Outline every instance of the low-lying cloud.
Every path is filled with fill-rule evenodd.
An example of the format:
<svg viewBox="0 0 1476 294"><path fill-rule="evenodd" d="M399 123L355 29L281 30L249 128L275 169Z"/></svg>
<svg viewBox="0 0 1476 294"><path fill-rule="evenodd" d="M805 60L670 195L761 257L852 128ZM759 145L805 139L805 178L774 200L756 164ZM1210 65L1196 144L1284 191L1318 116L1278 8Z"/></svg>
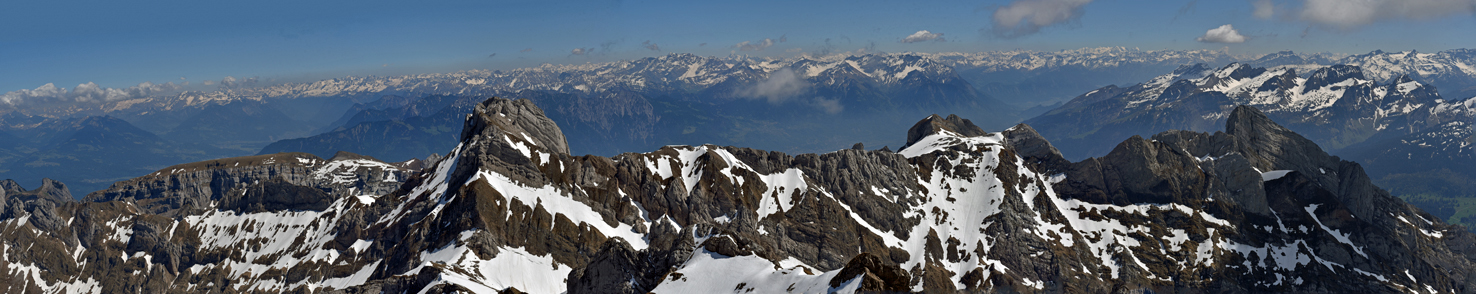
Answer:
<svg viewBox="0 0 1476 294"><path fill-rule="evenodd" d="M1013 38L1025 36L1037 33L1043 28L1056 25L1077 22L1084 13L1083 7L1094 0L1017 0L1007 5L996 9L992 15L993 21L992 33L996 36L1006 38Z"/></svg>
<svg viewBox="0 0 1476 294"><path fill-rule="evenodd" d="M746 89L740 90L736 95L743 98L763 100L773 105L779 105L783 104L809 106L828 114L838 114L846 109L839 99L828 99L824 97L809 97L810 83L802 76L789 68L782 68L770 74L768 78Z"/></svg>
<svg viewBox="0 0 1476 294"><path fill-rule="evenodd" d="M784 68L771 73L769 77L747 89L741 90L738 94L739 96L758 99L763 99L772 104L780 104L805 92L808 88L808 83L799 75L789 68Z"/></svg>
<svg viewBox="0 0 1476 294"><path fill-rule="evenodd" d="M842 112L845 106L840 103L839 99L827 99L824 97L816 97L811 100L811 104L820 110L826 113L831 114L836 114Z"/></svg>
<svg viewBox="0 0 1476 294"><path fill-rule="evenodd" d="M176 92L182 90L183 85L171 83L157 84L145 82L133 87L123 88L105 88L94 83L88 82L69 89L58 87L51 82L34 89L23 89L0 94L0 103L14 105L33 102L105 102L145 97L162 93Z"/></svg>
<svg viewBox="0 0 1476 294"><path fill-rule="evenodd" d="M778 43L782 43L787 41L787 36L782 36L776 40L776 39L765 38L761 40L752 42L748 41L744 41L731 46L741 51L762 51Z"/></svg>
<svg viewBox="0 0 1476 294"><path fill-rule="evenodd" d="M1209 30L1202 36L1196 39L1196 41L1208 43L1241 43L1247 40L1248 38L1242 35L1230 24L1226 24L1219 27Z"/></svg>
<svg viewBox="0 0 1476 294"><path fill-rule="evenodd" d="M643 47L652 51L661 51L660 47L656 44L651 42L650 40L647 40L642 43Z"/></svg>
<svg viewBox="0 0 1476 294"><path fill-rule="evenodd" d="M944 42L947 40L943 37L944 33L933 33L926 30L921 30L903 38L900 42L903 43L913 43L934 41L935 42Z"/></svg>

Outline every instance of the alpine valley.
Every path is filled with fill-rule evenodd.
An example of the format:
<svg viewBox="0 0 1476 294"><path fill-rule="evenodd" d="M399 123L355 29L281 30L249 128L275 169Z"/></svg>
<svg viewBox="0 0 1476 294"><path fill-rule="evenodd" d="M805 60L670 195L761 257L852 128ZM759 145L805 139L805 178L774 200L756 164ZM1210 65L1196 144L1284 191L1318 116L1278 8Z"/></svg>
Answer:
<svg viewBox="0 0 1476 294"><path fill-rule="evenodd" d="M917 118L934 113L963 113L989 129L1000 129L1056 107L1075 96L1108 85L1126 85L1153 78L1185 64L1245 62L1261 66L1322 67L1338 64L1360 65L1378 82L1404 75L1424 84L1438 83L1447 97L1470 97L1476 80L1475 59L1468 49L1428 53L1378 51L1360 55L1278 53L1261 56L1234 56L1222 51L1146 51L1116 46L1059 51L999 51L968 53L909 53L843 54L786 58L714 57L680 54L604 63L396 76L348 77L297 83L263 81L255 78L225 79L212 87L147 83L124 89L101 88L89 82L70 89L50 85L0 94L0 176L33 185L50 176L84 193L103 189L114 182L139 176L170 165L217 158L284 152L308 152L324 158L343 150L398 162L445 152L455 146L463 118L476 103L489 96L518 97L533 100L571 135L575 154L615 155L673 144L733 144L789 152L823 152L855 143L893 147L905 143L892 135Z"/></svg>
<svg viewBox="0 0 1476 294"><path fill-rule="evenodd" d="M1021 124L993 133L957 116L928 116L907 129L901 149L867 150L862 146L820 154L797 154L713 145L661 147L648 153L625 153L610 157L570 154L573 140L532 100L491 98L474 104L446 158L397 164L344 152L327 159L304 153L282 153L212 160L167 167L74 200L64 185L51 180L31 191L5 181L0 226L0 264L5 270L3 290L13 293L521 293L896 292L1131 293L1162 292L1444 293L1476 290L1476 235L1407 204L1374 185L1360 164L1337 158L1253 106L1235 106L1225 114L1222 132L1171 131L1119 141L1104 155L1071 163L1030 125Z"/></svg>

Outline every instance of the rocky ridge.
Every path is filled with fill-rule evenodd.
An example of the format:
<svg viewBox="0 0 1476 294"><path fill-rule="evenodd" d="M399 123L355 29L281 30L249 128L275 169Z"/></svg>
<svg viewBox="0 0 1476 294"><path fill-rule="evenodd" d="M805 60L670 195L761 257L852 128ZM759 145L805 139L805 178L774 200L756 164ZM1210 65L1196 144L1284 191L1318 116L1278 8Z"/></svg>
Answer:
<svg viewBox="0 0 1476 294"><path fill-rule="evenodd" d="M1468 292L1476 288L1474 236L1430 216L1372 186L1358 164L1340 160L1251 107L1236 107L1227 116L1226 131L1211 134L1183 131L1127 139L1105 156L1071 163L1029 126L1021 125L993 134L957 117L931 116L913 127L906 147L897 152L850 149L801 155L721 146L668 146L653 152L610 157L572 156L558 126L529 101L492 98L478 105L466 122L460 145L391 192L369 199L334 192L331 204L284 210L224 210L215 202L195 210L173 209L168 199L197 199L204 189L67 204L54 209L67 226L43 231L25 217L0 220L4 232L3 265L10 270L10 293L33 288L49 291L242 292L416 292L643 293L737 291L775 292L948 291L1045 293L1066 292ZM312 158L286 154L239 160L259 163L275 157L309 165ZM264 186L262 197L286 190ZM224 161L202 165L223 168Z"/></svg>
<svg viewBox="0 0 1476 294"><path fill-rule="evenodd" d="M321 210L323 205L338 197L358 197L372 202L372 197L389 193L400 187L400 180L409 177L413 171L366 156L345 152L340 152L328 160L306 153L285 153L229 158L183 164L168 167L145 176L115 183L108 189L91 193L81 200L87 202L121 201L146 208L148 213L170 216L190 215L215 208L219 200L239 198L242 193L254 195L258 192L299 190L324 200L313 206ZM288 198L280 201L294 201Z"/></svg>

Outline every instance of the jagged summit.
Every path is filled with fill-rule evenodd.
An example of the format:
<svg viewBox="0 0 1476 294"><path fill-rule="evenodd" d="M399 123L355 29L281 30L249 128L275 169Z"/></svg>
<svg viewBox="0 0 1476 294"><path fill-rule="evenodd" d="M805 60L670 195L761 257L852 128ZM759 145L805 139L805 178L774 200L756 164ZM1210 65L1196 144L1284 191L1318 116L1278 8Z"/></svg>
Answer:
<svg viewBox="0 0 1476 294"><path fill-rule="evenodd" d="M379 160L367 155L362 155L346 151L338 151L330 158L326 160L329 161L357 160L368 160L379 161Z"/></svg>
<svg viewBox="0 0 1476 294"><path fill-rule="evenodd" d="M493 97L483 102L477 106L463 129L462 136L462 143L480 137L488 137L493 138L501 136L510 141L514 140L546 151L555 152L559 154L570 154L567 141L558 126L544 114L543 110L535 105L532 101L524 99L512 100Z"/></svg>
<svg viewBox="0 0 1476 294"><path fill-rule="evenodd" d="M1476 267L1462 250L1476 244L1469 232L1443 223L1361 181L1358 165L1308 150L1307 142L1250 107L1233 108L1229 132L1204 133L1177 131L1127 139L1105 156L1069 163L1028 124L991 134L956 116L930 116L914 126L909 146L896 153L853 149L798 155L736 147L671 145L652 152L605 157L568 155L558 127L525 101L493 98L479 105L458 148L388 192L367 192L364 179L303 181L217 177L209 181L177 174L137 181L182 182L187 186L158 185L140 188L204 206L163 216L138 201L89 202L48 208L37 204L0 221L10 272L48 291L98 291L141 288L153 292L181 291L508 292L550 293L853 292L857 291L1070 293L1211 291L1230 292L1456 292L1476 288ZM210 182L236 183L221 197L201 196ZM41 248L24 254L16 248Z"/></svg>
<svg viewBox="0 0 1476 294"><path fill-rule="evenodd" d="M333 159L325 160L309 153L283 153L226 158L170 166L145 176L117 182L107 189L91 193L84 197L83 202L100 202L119 201L131 203L151 213L173 216L187 215L218 208L241 211L260 211L290 209L323 209L329 195L359 196L363 193L374 195L386 193L399 187L399 180L409 176L408 170L369 157L341 151ZM274 199L275 203L297 203L309 206L283 205L245 206L261 199ZM295 195L308 197L301 200L278 197L272 194Z"/></svg>
<svg viewBox="0 0 1476 294"><path fill-rule="evenodd" d="M948 115L947 118L934 114L916 123L908 132L907 140L902 149L905 149L925 137L945 131L951 132L967 137L982 136L989 134L977 126L970 120L961 118L953 114Z"/></svg>
<svg viewBox="0 0 1476 294"><path fill-rule="evenodd" d="M7 197L13 198L23 201L37 200L38 199L58 203L73 202L72 194L64 183L47 178L43 178L40 186L35 189L28 190L12 179L0 180L0 202L6 201Z"/></svg>

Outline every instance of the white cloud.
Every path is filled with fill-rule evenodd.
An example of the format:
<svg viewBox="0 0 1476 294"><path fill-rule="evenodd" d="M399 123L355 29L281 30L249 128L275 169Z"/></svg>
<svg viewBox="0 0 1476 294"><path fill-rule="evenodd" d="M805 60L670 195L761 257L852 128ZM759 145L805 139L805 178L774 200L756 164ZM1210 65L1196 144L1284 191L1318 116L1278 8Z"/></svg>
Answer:
<svg viewBox="0 0 1476 294"><path fill-rule="evenodd" d="M766 79L756 84L752 87L739 92L738 95L750 98L759 98L764 99L773 104L779 104L802 93L807 90L808 84L802 77L789 68L784 68L774 72Z"/></svg>
<svg viewBox="0 0 1476 294"><path fill-rule="evenodd" d="M840 103L839 99L827 99L823 97L816 97L811 101L812 105L822 111L829 114L836 114L842 112L845 106Z"/></svg>
<svg viewBox="0 0 1476 294"><path fill-rule="evenodd" d="M593 48L576 48L571 50L571 54L574 55L585 55L593 51Z"/></svg>
<svg viewBox="0 0 1476 294"><path fill-rule="evenodd" d="M231 76L226 76L217 84L221 87L228 88L241 88L255 86L259 80L257 77L245 78L235 78Z"/></svg>
<svg viewBox="0 0 1476 294"><path fill-rule="evenodd" d="M1247 37L1242 35L1229 24L1227 24L1216 28L1208 30L1204 35L1196 39L1198 42L1213 43L1241 43L1247 40Z"/></svg>
<svg viewBox="0 0 1476 294"><path fill-rule="evenodd" d="M650 50L655 51L661 51L660 47L657 44L653 43L649 40L642 42L643 47Z"/></svg>
<svg viewBox="0 0 1476 294"><path fill-rule="evenodd" d="M1036 33L1044 27L1076 21L1084 14L1083 6L1094 0L1017 0L1007 5L996 9L993 14L993 33L998 36L1009 38L1024 36Z"/></svg>
<svg viewBox="0 0 1476 294"><path fill-rule="evenodd" d="M734 45L732 47L740 50L741 51L761 51L766 49L772 46L777 43L774 39L766 38L757 42L744 41Z"/></svg>
<svg viewBox="0 0 1476 294"><path fill-rule="evenodd" d="M932 41L942 42L947 41L942 37L944 33L933 33L926 30L921 30L904 38L899 42L904 43L912 43Z"/></svg>
<svg viewBox="0 0 1476 294"><path fill-rule="evenodd" d="M1254 8L1253 12L1253 16L1260 19L1269 19L1273 17L1275 13L1275 5L1269 0L1256 0L1252 2Z"/></svg>
<svg viewBox="0 0 1476 294"><path fill-rule="evenodd" d="M104 102L143 97L163 93L180 91L184 86L171 83L157 84L145 82L133 87L123 88L104 88L92 82L77 85L70 90L56 86L51 82L34 89L23 89L0 94L0 103L14 105L28 102L49 101L78 102Z"/></svg>
<svg viewBox="0 0 1476 294"><path fill-rule="evenodd" d="M1343 29L1350 29L1381 21L1392 20L1429 20L1460 15L1471 15L1476 12L1476 0L1362 0L1358 1L1336 0L1304 0L1302 10L1299 15L1302 19L1316 24Z"/></svg>

